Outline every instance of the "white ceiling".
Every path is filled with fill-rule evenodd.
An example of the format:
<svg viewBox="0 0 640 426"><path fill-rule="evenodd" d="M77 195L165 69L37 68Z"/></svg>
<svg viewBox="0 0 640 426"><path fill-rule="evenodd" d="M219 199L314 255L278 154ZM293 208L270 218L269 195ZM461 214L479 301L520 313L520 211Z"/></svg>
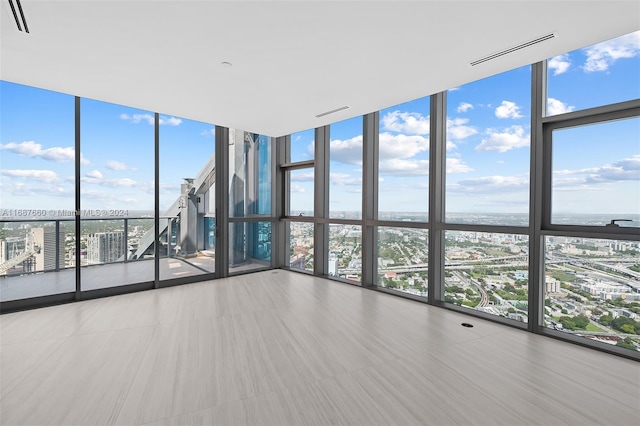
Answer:
<svg viewBox="0 0 640 426"><path fill-rule="evenodd" d="M394 1L177 1L21 0L31 34L18 31L6 0L1 8L0 79L187 118L274 136L312 128L411 100L640 29L640 1ZM553 32L556 38L471 68L468 62ZM352 108L318 119L314 115L346 105ZM223 60L234 64L230 69L220 66Z"/></svg>

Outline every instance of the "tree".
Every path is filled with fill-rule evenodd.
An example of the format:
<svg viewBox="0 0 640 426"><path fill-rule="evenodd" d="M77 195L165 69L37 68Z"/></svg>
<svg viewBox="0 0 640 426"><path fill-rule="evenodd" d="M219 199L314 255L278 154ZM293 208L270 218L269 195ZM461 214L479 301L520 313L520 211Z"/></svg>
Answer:
<svg viewBox="0 0 640 426"><path fill-rule="evenodd" d="M603 325L608 326L610 326L613 319L611 315L607 314L608 315L603 315L599 318L599 322Z"/></svg>

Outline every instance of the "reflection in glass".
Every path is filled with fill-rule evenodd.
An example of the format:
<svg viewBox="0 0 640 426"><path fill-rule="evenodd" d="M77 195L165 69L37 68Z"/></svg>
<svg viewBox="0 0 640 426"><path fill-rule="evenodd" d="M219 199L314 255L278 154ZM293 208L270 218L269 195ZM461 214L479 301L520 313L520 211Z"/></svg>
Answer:
<svg viewBox="0 0 640 426"><path fill-rule="evenodd" d="M546 236L545 241L545 326L596 341L602 342L636 351L640 351L640 243L632 241L593 239L572 237Z"/></svg>
<svg viewBox="0 0 640 426"><path fill-rule="evenodd" d="M378 227L378 270L377 285L383 287L425 297L427 296L428 276L428 231L423 229L388 227Z"/></svg>
<svg viewBox="0 0 640 426"><path fill-rule="evenodd" d="M289 232L289 266L294 269L304 270L313 272L314 266L314 224L305 222L288 222Z"/></svg>
<svg viewBox="0 0 640 426"><path fill-rule="evenodd" d="M258 269L269 267L271 263L271 222L233 222L229 224L229 272L239 272L254 269Z"/></svg>
<svg viewBox="0 0 640 426"><path fill-rule="evenodd" d="M328 275L337 277L360 283L362 275L362 227L358 225L345 225L331 224L329 227L329 248Z"/></svg>
<svg viewBox="0 0 640 426"><path fill-rule="evenodd" d="M508 318L521 322L528 322L528 236L524 235L457 231L445 231L445 287L444 298L446 302L475 309L494 315Z"/></svg>
<svg viewBox="0 0 640 426"><path fill-rule="evenodd" d="M229 129L229 213L230 217L242 217L254 215L267 215L271 213L271 138L266 136L242 131L237 129Z"/></svg>

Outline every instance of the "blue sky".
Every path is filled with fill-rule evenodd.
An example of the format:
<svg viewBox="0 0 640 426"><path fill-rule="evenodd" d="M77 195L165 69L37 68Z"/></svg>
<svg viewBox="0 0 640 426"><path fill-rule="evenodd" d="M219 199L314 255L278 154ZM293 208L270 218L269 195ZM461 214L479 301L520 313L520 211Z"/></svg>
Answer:
<svg viewBox="0 0 640 426"><path fill-rule="evenodd" d="M2 82L2 139L0 149L2 157L2 208L59 209L73 210L74 204L74 98L68 95ZM81 99L81 180L82 209L105 209L154 210L154 136L153 113L113 104L87 99ZM161 210L169 207L180 193L180 185L185 177L194 177L214 151L214 125L168 116L161 114L160 139L160 198Z"/></svg>
<svg viewBox="0 0 640 426"><path fill-rule="evenodd" d="M451 89L448 93L447 124L447 212L488 213L526 213L528 209L530 117L530 66ZM0 182L2 208L73 209L74 97L0 81L2 99L0 151L2 166ZM640 213L640 119L556 133L554 149L554 211L561 213ZM96 101L82 99L82 208L149 210L153 209L153 113ZM548 113L552 115L640 97L640 32L635 33L549 59ZM427 97L380 111L380 156L379 199L380 211L427 213L428 173L429 101ZM194 177L214 151L213 125L161 114L161 152L160 156L161 208L166 209L178 196L183 177ZM362 117L331 124L330 207L333 212L361 210L362 160ZM292 210L310 210L313 204L312 170L296 171L292 179ZM313 159L313 130L292 134L292 161Z"/></svg>
<svg viewBox="0 0 640 426"><path fill-rule="evenodd" d="M447 94L447 213L527 213L529 204L530 96L531 66L521 68L452 89ZM554 150L554 213L640 213L640 120L636 119L556 134ZM640 98L640 31L622 37L552 58L548 61L548 116L633 99ZM427 214L429 102L427 97L380 111L380 171L378 200L380 211L413 212ZM362 122L359 118L331 125L331 207L333 211L361 209ZM292 210L301 209L312 200L313 187L309 183L297 177L292 180ZM292 135L292 160L308 159L313 135L309 131Z"/></svg>

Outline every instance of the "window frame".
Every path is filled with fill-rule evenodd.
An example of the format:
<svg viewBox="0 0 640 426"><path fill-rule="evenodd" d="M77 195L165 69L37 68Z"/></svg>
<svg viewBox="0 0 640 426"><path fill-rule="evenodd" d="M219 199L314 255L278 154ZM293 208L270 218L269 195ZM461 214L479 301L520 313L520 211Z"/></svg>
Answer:
<svg viewBox="0 0 640 426"><path fill-rule="evenodd" d="M574 128L632 118L640 118L640 100L633 100L614 104L541 118L543 141L542 145L543 157L542 182L542 235L568 235L590 238L625 239L640 241L640 227L619 227L587 225L556 224L552 223L553 163L553 130Z"/></svg>

